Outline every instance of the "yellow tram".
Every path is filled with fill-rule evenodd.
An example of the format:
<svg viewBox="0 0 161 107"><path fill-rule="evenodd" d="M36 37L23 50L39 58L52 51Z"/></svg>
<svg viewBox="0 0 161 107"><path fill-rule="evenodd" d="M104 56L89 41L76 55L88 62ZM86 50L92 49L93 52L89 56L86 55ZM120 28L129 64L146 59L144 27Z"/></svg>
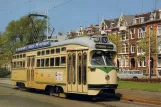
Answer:
<svg viewBox="0 0 161 107"><path fill-rule="evenodd" d="M20 87L33 88L33 89L46 90L51 95L56 95L79 94L89 95L94 96L98 95L102 92L107 93L114 93L117 86L117 74L116 67L114 61L116 58L116 46L105 36L87 36L85 37L79 37L62 41L55 42L48 40L27 45L17 48L15 54L13 55L12 66L12 76L11 74L12 85Z"/></svg>

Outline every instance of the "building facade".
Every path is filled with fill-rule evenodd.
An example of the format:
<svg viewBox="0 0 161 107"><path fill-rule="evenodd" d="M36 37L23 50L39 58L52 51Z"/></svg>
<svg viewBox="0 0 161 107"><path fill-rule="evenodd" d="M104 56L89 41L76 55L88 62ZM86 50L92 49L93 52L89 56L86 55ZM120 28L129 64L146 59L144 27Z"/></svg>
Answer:
<svg viewBox="0 0 161 107"><path fill-rule="evenodd" d="M103 20L101 24L100 23L100 28L101 34L110 34L119 35L120 37L120 41L122 42L122 46L120 50L118 53L117 60L118 58L117 65L119 66L120 70L141 70L143 71L145 75L149 75L151 72L151 75L156 76L160 76L161 74L161 25L161 9L160 9L150 12L134 15L125 15L121 14L119 18L116 18L107 20ZM149 49L150 51L150 56L149 53Z"/></svg>

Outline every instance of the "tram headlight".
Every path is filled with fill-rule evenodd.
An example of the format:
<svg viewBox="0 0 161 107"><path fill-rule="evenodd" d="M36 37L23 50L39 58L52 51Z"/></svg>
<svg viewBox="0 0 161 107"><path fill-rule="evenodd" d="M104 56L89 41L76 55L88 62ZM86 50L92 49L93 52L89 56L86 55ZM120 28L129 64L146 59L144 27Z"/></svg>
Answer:
<svg viewBox="0 0 161 107"><path fill-rule="evenodd" d="M107 74L105 78L107 81L110 80L110 76L108 75Z"/></svg>

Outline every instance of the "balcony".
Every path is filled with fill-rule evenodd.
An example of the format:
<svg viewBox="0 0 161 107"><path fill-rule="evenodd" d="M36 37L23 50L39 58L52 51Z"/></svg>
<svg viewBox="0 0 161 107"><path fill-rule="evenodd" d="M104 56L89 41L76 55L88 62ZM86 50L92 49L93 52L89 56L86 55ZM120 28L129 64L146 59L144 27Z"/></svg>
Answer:
<svg viewBox="0 0 161 107"><path fill-rule="evenodd" d="M118 29L121 31L126 31L126 27L124 26L122 26Z"/></svg>

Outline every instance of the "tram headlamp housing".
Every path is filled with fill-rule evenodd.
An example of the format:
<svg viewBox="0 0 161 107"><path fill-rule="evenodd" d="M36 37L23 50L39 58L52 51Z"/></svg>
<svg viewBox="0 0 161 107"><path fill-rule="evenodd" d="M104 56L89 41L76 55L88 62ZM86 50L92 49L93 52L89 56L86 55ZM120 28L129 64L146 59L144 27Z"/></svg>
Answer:
<svg viewBox="0 0 161 107"><path fill-rule="evenodd" d="M107 74L105 78L107 81L110 80L110 76L108 75Z"/></svg>
<svg viewBox="0 0 161 107"><path fill-rule="evenodd" d="M96 37L95 39L94 37L94 42L100 42L100 38Z"/></svg>

